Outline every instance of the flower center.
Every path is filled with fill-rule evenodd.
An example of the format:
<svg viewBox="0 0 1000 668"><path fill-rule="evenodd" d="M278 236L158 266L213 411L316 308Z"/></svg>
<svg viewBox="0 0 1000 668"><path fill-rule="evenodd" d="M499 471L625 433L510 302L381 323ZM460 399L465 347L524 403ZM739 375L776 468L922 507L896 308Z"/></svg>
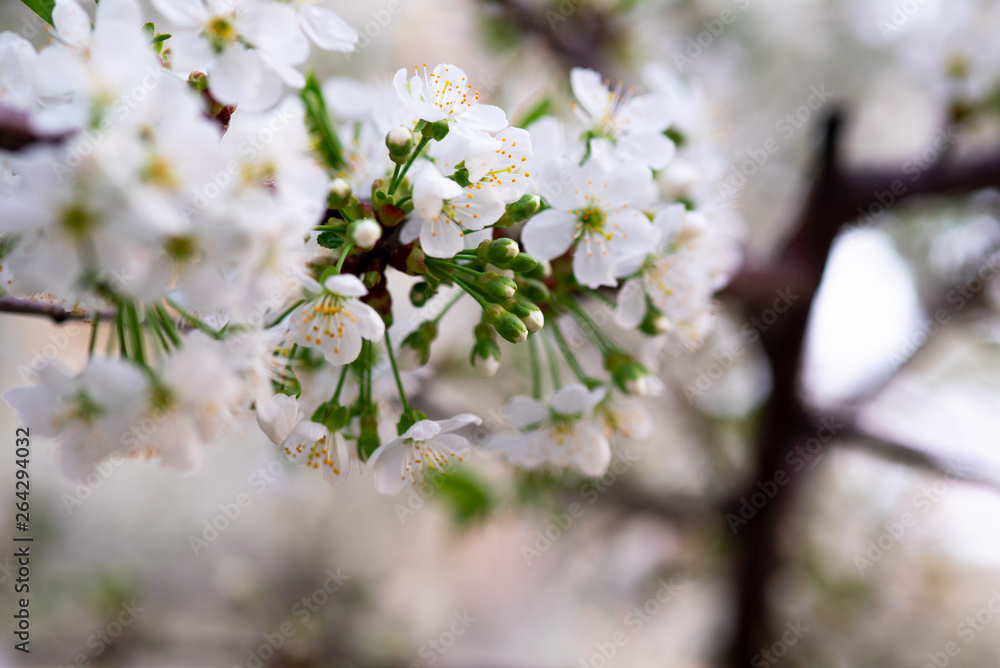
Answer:
<svg viewBox="0 0 1000 668"><path fill-rule="evenodd" d="M582 229L585 232L603 233L603 229L606 218L605 211L593 206L584 209L580 209L573 212L577 215L578 225L578 229Z"/></svg>
<svg viewBox="0 0 1000 668"><path fill-rule="evenodd" d="M217 54L223 51L225 47L235 43L237 36L236 28L233 22L229 17L223 16L215 16L211 18L206 26L206 35L213 49Z"/></svg>
<svg viewBox="0 0 1000 668"><path fill-rule="evenodd" d="M98 221L89 211L78 205L72 205L63 212L62 221L62 225L67 232L72 236L76 238L80 238L84 237L96 226Z"/></svg>

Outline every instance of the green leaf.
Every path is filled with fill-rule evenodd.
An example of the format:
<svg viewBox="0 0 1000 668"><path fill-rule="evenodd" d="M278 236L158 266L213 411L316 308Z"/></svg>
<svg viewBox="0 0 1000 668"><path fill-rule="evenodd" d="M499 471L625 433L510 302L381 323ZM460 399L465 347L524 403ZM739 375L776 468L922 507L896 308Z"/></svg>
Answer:
<svg viewBox="0 0 1000 668"><path fill-rule="evenodd" d="M52 14L55 4L55 0L22 0L24 4L28 7L49 24L54 26Z"/></svg>
<svg viewBox="0 0 1000 668"><path fill-rule="evenodd" d="M543 98L522 117L519 122L515 123L515 127L525 128L542 117L550 113L552 101L550 97L547 96Z"/></svg>
<svg viewBox="0 0 1000 668"><path fill-rule="evenodd" d="M454 174L448 177L464 188L470 186L469 173L463 161L457 165Z"/></svg>
<svg viewBox="0 0 1000 668"><path fill-rule="evenodd" d="M337 249L343 247L343 239L336 233L328 231L320 233L317 239L317 243L322 247L329 249Z"/></svg>
<svg viewBox="0 0 1000 668"><path fill-rule="evenodd" d="M492 509L493 503L485 483L466 471L451 471L443 474L435 469L427 472L427 482L430 487L437 488L440 497L450 509L454 521L460 525L479 519L485 518Z"/></svg>
<svg viewBox="0 0 1000 668"><path fill-rule="evenodd" d="M320 85L313 72L309 72L306 83L301 93L301 98L305 104L307 126L310 132L318 142L320 152L329 167L336 171L347 165L343 157L343 147L331 120Z"/></svg>

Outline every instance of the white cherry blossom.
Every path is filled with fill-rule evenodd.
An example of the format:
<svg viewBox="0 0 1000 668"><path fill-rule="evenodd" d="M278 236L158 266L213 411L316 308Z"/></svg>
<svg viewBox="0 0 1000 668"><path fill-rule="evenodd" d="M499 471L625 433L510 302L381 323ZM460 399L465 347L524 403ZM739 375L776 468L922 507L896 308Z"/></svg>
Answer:
<svg viewBox="0 0 1000 668"><path fill-rule="evenodd" d="M580 167L566 160L555 160L543 165L539 176L541 189L551 207L528 221L522 233L522 240L528 253L540 260L553 260L573 247L573 268L576 279L587 287L612 286L617 285L618 265L637 256L643 258L657 239L657 232L641 209L654 198L651 174L646 166L634 163L623 165L608 173L595 163Z"/></svg>
<svg viewBox="0 0 1000 668"><path fill-rule="evenodd" d="M441 471L464 459L470 450L469 439L451 432L472 424L479 425L483 422L477 416L465 413L444 421L424 420L418 421L399 437L379 447L372 455L368 462L368 467L374 477L376 491L381 494L393 496L399 493L408 479L415 485L423 482L424 471L429 468Z"/></svg>
<svg viewBox="0 0 1000 668"><path fill-rule="evenodd" d="M385 325L380 315L370 306L357 299L367 294L368 290L357 276L349 274L340 274L327 277L317 296L294 310L288 318L291 341L299 345L320 348L329 364L343 365L354 361L361 351L362 339L379 340L384 336Z"/></svg>

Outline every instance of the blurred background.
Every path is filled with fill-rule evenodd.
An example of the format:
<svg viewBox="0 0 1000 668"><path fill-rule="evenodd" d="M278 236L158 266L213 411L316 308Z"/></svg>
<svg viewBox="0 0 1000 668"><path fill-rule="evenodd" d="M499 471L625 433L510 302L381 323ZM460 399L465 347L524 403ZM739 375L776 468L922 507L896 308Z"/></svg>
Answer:
<svg viewBox="0 0 1000 668"><path fill-rule="evenodd" d="M993 258L1000 240L1000 200L994 190L864 210L836 236L811 310L802 363L788 347L802 404L827 427L786 463L800 478L774 522L766 591L755 614L741 607L756 498L784 483L759 475L757 459L781 353L758 342L772 315L740 297L753 288L754 274L739 273L721 298L718 327L699 352L665 355L660 373L668 392L648 404L657 424L648 441L617 445L615 463L603 479L517 474L501 462L477 458L452 479L390 499L375 495L370 480L355 475L339 490L286 462L252 423L207 450L202 470L184 478L143 461L112 462L81 486L58 477L50 442L33 441L32 653L12 652L13 547L0 548L0 606L4 611L0 664L12 666L180 666L558 668L621 666L989 666L1000 662L1000 323L997 281L969 282ZM689 82L698 115L685 121L720 147L707 188L716 209L738 213L746 222L746 265L777 267L809 190L826 118L842 113L841 160L847 170L883 169L929 179L935 164L999 150L1000 6L972 0L508 0L331 2L362 35L358 52L317 57L316 72L387 82L398 67L451 61L463 67L486 97L517 115L547 96L569 107L567 67L581 63L644 92L657 81L649 63ZM432 364L449 382L421 375L417 403L434 416L470 411L485 417L478 441L501 425L496 411L517 388L527 360L505 366L496 382L480 383L465 360L470 341L438 342ZM54 350L74 369L85 362L88 326L10 315L0 319L0 388L23 386L25 367ZM0 27L46 40L30 10L10 0L0 8ZM750 618L765 619L751 636L758 653L731 657L730 644ZM12 447L16 418L0 407L0 438ZM12 503L3 503L0 536L11 547ZM0 459L1 479L13 481L14 454Z"/></svg>

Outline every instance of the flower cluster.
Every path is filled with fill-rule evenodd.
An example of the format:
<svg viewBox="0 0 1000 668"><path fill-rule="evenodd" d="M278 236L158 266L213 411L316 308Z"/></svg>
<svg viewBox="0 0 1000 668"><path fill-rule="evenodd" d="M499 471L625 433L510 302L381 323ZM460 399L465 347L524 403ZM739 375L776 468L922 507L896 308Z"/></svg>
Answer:
<svg viewBox="0 0 1000 668"><path fill-rule="evenodd" d="M537 112L512 126L504 109L488 104L463 70L450 64L399 70L388 86L337 77L324 82L299 71L311 48L350 51L358 34L317 1L153 0L161 22L148 23L134 0L101 0L93 26L76 0L56 0L51 43L39 52L11 32L0 35L0 105L17 113L40 141L0 155L0 248L5 288L14 297L50 300L86 313L94 327L87 368L75 375L54 364L41 372L38 386L10 391L4 399L44 435L61 438L60 460L67 476L78 477L112 454L155 456L178 471L196 467L203 447L248 413L289 458L339 485L354 468L372 474L377 491L394 495L407 480L419 484L428 468L443 470L472 450L469 439L452 432L481 422L471 413L436 422L409 403L419 368L427 365L443 319L463 297L479 305L469 363L486 378L500 371L502 355L528 350L533 396L514 397L506 412L513 431L492 436L481 445L523 468L562 467L599 477L609 465L614 437L642 438L650 425L640 405L622 397L656 393L658 379L601 326L608 321L651 338L697 346L710 328L713 294L728 280L732 236L727 218L711 210L699 175L711 150L695 128L700 98L661 72L653 93L637 94L582 68L569 73L573 112L564 120ZM446 303L407 331L394 326L394 301ZM587 368L583 348L598 352L604 368ZM413 277L403 295L393 273ZM398 438L382 438L391 423Z"/></svg>

